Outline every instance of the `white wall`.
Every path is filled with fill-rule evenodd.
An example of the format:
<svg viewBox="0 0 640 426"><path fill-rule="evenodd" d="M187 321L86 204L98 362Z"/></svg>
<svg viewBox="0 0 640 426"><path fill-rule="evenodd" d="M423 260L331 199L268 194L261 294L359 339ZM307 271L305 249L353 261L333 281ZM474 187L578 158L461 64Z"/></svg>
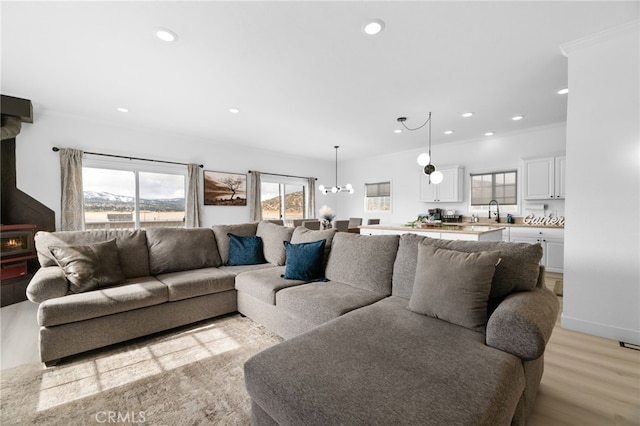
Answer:
<svg viewBox="0 0 640 426"><path fill-rule="evenodd" d="M322 182L329 182L333 175L333 162L276 154L272 152L248 149L185 136L117 126L101 122L49 112L35 110L34 124L23 124L21 133L16 137L17 184L20 189L46 205L56 212L56 229L60 228L60 179L59 154L52 151L51 147L73 148L102 153L180 162L204 164L206 170L242 173L252 170L301 176L315 176ZM249 207L211 206L202 206L202 225L241 223L249 220Z"/></svg>
<svg viewBox="0 0 640 426"><path fill-rule="evenodd" d="M421 150L402 151L391 155L364 158L342 162L340 166L341 183L352 183L356 189L355 195L339 194L337 202L340 217L379 217L384 224L401 224L411 220L415 220L418 214L425 213L431 208L455 209L458 214L469 214L469 173L498 171L508 169L520 169L520 158L543 156L564 152L566 132L564 123L555 125L530 129L520 132L453 143L432 145L432 155L434 164L438 167L453 165L464 165L464 201L460 203L424 203L419 201L421 167L417 165L416 158ZM392 213L364 213L364 184L389 180L392 182ZM545 201L547 214L564 215L564 201L556 200Z"/></svg>
<svg viewBox="0 0 640 426"><path fill-rule="evenodd" d="M569 83L570 91L567 126L567 165L566 188L569 195L566 202L565 258L563 327L640 345L640 147L639 26L637 20L634 24L563 46L569 58Z"/></svg>

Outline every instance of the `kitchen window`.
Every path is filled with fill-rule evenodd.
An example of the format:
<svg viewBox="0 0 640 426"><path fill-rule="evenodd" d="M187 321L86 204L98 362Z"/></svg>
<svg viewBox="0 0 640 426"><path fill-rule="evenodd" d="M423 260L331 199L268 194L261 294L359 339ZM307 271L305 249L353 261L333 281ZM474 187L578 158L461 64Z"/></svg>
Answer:
<svg viewBox="0 0 640 426"><path fill-rule="evenodd" d="M387 181L388 182L365 183L365 212L391 212L391 182Z"/></svg>
<svg viewBox="0 0 640 426"><path fill-rule="evenodd" d="M85 160L83 168L84 216L86 229L136 229L163 226L184 226L185 214L185 197L186 171L184 167L161 166L155 167L130 162L124 163L118 161L100 160Z"/></svg>
<svg viewBox="0 0 640 426"><path fill-rule="evenodd" d="M504 171L478 174L471 174L471 206L476 210L487 210L490 200L495 200L499 203L501 211L506 211L515 212L517 209L517 170Z"/></svg>

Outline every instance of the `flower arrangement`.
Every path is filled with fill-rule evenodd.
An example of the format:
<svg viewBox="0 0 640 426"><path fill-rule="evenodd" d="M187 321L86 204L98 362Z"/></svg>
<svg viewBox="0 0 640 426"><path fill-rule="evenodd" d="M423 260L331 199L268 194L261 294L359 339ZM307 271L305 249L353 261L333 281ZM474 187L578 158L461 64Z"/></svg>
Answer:
<svg viewBox="0 0 640 426"><path fill-rule="evenodd" d="M331 222L335 218L335 214L332 208L329 207L325 205L323 205L319 211L320 216L322 220L321 223L322 229L328 229L332 228Z"/></svg>
<svg viewBox="0 0 640 426"><path fill-rule="evenodd" d="M325 205L323 205L319 211L320 217L326 221L330 222L335 218L335 214L332 208L329 207Z"/></svg>

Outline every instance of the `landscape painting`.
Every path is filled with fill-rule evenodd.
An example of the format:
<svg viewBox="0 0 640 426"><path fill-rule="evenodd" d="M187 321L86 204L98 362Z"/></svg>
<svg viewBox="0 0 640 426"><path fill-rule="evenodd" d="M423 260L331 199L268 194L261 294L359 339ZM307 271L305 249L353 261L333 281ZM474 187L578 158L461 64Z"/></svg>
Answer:
<svg viewBox="0 0 640 426"><path fill-rule="evenodd" d="M246 191L247 189L247 178L245 174L237 174L222 172L208 171L204 171L204 205L235 206L247 206L247 200Z"/></svg>

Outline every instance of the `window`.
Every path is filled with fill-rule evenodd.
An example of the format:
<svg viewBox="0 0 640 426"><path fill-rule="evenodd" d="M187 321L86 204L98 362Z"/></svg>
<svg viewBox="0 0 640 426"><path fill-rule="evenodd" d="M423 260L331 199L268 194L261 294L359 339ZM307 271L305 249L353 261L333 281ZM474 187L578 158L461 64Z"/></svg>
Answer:
<svg viewBox="0 0 640 426"><path fill-rule="evenodd" d="M86 229L135 229L162 226L183 226L185 215L185 195L186 171L181 168L163 167L151 167L127 163L94 160L85 162L83 170L84 214Z"/></svg>
<svg viewBox="0 0 640 426"><path fill-rule="evenodd" d="M471 206L483 206L486 208L491 200L496 200L500 205L501 210L508 211L517 209L517 171L506 171L502 172L497 172L478 174L471 174Z"/></svg>
<svg viewBox="0 0 640 426"><path fill-rule="evenodd" d="M377 183L365 183L365 212L391 212L391 182L379 182Z"/></svg>
<svg viewBox="0 0 640 426"><path fill-rule="evenodd" d="M302 219L306 218L307 206L307 183L305 179L272 176L263 174L261 180L261 194L262 216L263 220L270 220L277 219L287 220Z"/></svg>

